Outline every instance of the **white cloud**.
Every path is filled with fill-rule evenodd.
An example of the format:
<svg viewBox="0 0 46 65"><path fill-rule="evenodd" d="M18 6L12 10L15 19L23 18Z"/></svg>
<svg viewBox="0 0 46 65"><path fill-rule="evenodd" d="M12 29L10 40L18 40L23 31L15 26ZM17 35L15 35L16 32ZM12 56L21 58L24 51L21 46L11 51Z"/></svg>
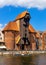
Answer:
<svg viewBox="0 0 46 65"><path fill-rule="evenodd" d="M29 8L33 8L44 9L46 8L46 0L0 0L0 7L6 6L10 6L9 5L17 7L17 6Z"/></svg>
<svg viewBox="0 0 46 65"><path fill-rule="evenodd" d="M0 27L2 27L2 24L0 24Z"/></svg>
<svg viewBox="0 0 46 65"><path fill-rule="evenodd" d="M3 25L1 23L0 26L0 30L1 30Z"/></svg>
<svg viewBox="0 0 46 65"><path fill-rule="evenodd" d="M1 24L0 22L0 30L1 30L8 24Z"/></svg>
<svg viewBox="0 0 46 65"><path fill-rule="evenodd" d="M6 26L8 24L3 25Z"/></svg>

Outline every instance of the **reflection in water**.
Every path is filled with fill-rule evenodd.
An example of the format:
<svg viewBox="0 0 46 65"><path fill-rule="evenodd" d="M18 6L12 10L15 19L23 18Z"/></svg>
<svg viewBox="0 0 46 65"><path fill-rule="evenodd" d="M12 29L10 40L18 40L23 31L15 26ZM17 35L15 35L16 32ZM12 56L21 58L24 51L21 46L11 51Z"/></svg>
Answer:
<svg viewBox="0 0 46 65"><path fill-rule="evenodd" d="M40 55L35 55L23 56L0 56L0 65L46 65L46 54L38 54Z"/></svg>

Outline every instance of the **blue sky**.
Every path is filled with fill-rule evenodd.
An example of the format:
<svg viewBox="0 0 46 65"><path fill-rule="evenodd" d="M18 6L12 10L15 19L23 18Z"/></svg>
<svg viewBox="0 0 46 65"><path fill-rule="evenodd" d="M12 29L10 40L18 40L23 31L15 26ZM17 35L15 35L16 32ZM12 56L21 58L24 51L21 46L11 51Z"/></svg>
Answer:
<svg viewBox="0 0 46 65"><path fill-rule="evenodd" d="M2 28L9 22L15 20L16 16L22 12L26 10L28 10L31 16L30 23L34 28L35 30L40 31L45 31L46 29L46 7L41 7L43 6L39 7L26 7L29 5L25 6L20 6L22 5L18 6L8 5L9 6L5 5L4 4L3 7L1 3L0 10L0 28ZM2 1L3 1L4 0L2 0ZM6 1L7 0L5 0L5 1ZM12 1L13 1L14 0L12 0ZM22 0L20 0L20 1L21 1ZM24 1L25 0L23 0L23 1ZM43 1L44 0L42 0L42 1ZM23 3L22 2L22 4L23 4ZM26 4L26 3L25 2L25 4Z"/></svg>

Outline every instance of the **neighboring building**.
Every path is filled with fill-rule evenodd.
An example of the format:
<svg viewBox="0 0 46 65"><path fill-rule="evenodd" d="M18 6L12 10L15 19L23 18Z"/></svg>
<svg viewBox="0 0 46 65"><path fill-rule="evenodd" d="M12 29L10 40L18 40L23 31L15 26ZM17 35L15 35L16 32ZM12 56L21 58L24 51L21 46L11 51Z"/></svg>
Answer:
<svg viewBox="0 0 46 65"><path fill-rule="evenodd" d="M39 31L37 32L38 38L38 40L39 44L38 42L39 50L46 50L46 31L42 32L43 31Z"/></svg>
<svg viewBox="0 0 46 65"><path fill-rule="evenodd" d="M4 36L1 30L0 31L0 50L6 50L6 47L4 41Z"/></svg>
<svg viewBox="0 0 46 65"><path fill-rule="evenodd" d="M0 44L4 43L4 36L1 30L0 31Z"/></svg>
<svg viewBox="0 0 46 65"><path fill-rule="evenodd" d="M39 31L37 33L39 37L38 38L38 42L39 50L43 50L43 37L42 39L43 35L42 37L43 32Z"/></svg>
<svg viewBox="0 0 46 65"><path fill-rule="evenodd" d="M42 35L43 45L43 50L46 50L46 31L44 31Z"/></svg>

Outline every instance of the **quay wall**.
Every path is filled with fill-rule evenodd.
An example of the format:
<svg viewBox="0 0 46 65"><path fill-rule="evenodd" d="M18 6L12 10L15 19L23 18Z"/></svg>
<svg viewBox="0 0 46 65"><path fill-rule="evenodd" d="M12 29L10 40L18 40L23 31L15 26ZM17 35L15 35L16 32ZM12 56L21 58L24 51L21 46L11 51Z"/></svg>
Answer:
<svg viewBox="0 0 46 65"><path fill-rule="evenodd" d="M42 54L46 53L46 51L0 51L0 55L22 55L29 54L27 55L32 54Z"/></svg>

